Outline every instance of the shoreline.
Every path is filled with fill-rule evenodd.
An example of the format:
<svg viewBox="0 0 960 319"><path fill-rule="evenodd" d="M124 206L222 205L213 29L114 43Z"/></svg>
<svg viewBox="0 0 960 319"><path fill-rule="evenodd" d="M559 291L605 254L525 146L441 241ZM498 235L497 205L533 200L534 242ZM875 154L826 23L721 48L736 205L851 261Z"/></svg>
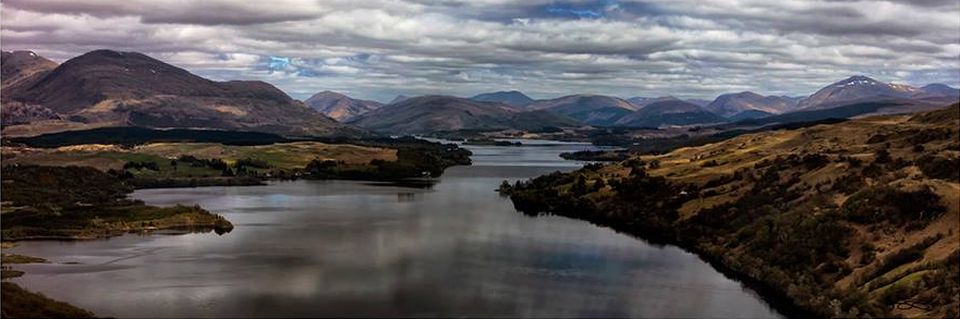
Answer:
<svg viewBox="0 0 960 319"><path fill-rule="evenodd" d="M778 312L788 318L817 318L816 313L799 305L789 297L784 291L761 280L752 277L748 274L729 265L719 256L715 256L700 248L688 240L682 240L665 232L652 229L631 229L626 226L620 226L615 222L587 216L579 216L571 214L555 213L534 214L533 217L553 215L585 222L617 232L645 242L652 245L671 245L695 255L701 260L709 264L712 268L726 277L736 281L757 294L757 296ZM518 210L520 214L532 215L523 212Z"/></svg>

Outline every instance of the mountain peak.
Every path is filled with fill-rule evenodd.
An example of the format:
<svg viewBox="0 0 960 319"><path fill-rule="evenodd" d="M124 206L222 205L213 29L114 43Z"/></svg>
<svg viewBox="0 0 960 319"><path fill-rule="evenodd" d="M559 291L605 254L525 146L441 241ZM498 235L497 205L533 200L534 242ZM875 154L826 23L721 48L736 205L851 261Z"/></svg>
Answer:
<svg viewBox="0 0 960 319"><path fill-rule="evenodd" d="M863 85L881 85L885 84L874 79L863 75L855 75L848 78L838 82L834 83L834 86L842 86Z"/></svg>
<svg viewBox="0 0 960 319"><path fill-rule="evenodd" d="M324 90L313 95L303 103L315 110L339 121L345 121L353 118L357 116L381 107L381 103L373 101L354 99L344 94L328 90Z"/></svg>
<svg viewBox="0 0 960 319"><path fill-rule="evenodd" d="M518 107L525 106L533 102L533 99L519 91L515 90L510 90L508 91L501 91L479 94L470 98L471 100L485 102L494 102L503 103L511 106Z"/></svg>

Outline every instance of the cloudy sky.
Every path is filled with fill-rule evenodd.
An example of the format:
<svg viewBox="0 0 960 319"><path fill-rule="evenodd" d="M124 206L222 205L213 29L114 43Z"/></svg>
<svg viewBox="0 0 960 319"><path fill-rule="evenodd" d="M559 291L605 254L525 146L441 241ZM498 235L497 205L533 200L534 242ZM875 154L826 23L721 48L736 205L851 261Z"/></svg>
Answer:
<svg viewBox="0 0 960 319"><path fill-rule="evenodd" d="M431 93L467 96L486 91L518 89L538 99L574 93L610 94L623 97L672 95L690 98L712 98L719 93L750 90L765 94L805 95L827 84L858 73L882 80L919 85L937 82L960 86L960 0L814 1L780 0L517 1L503 0L282 0L278 1L174 0L3 0L0 24L0 45L5 50L32 50L60 62L90 50L101 48L143 52L212 79L253 79L269 81L301 100L318 91L333 90L364 98L388 101L398 94L415 95Z"/></svg>

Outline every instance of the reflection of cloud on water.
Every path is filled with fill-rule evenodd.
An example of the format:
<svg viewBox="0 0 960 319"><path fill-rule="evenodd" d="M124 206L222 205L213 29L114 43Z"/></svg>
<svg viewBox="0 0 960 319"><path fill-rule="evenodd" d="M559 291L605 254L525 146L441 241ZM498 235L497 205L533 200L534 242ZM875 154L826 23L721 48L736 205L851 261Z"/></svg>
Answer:
<svg viewBox="0 0 960 319"><path fill-rule="evenodd" d="M26 286L54 297L96 311L98 315L124 317L149 315L164 317L336 316L351 315L380 316L635 317L774 316L755 296L739 290L740 285L722 276L693 255L669 246L655 246L581 221L555 216L528 218L516 212L509 200L494 192L501 181L532 177L559 169L549 163L568 165L553 147L511 147L498 156L496 149L483 151L487 160L505 166L463 166L450 168L439 181L422 188L394 184L347 181L312 181L274 182L267 186L139 191L137 195L150 201L195 203L226 216L238 227L225 238L209 234L140 237L130 236L81 244L25 243L23 247L41 257L62 255L97 256L78 260L103 262L128 256L127 248L142 253L144 247L165 247L118 263L130 268L73 275L61 268L48 270L44 276L24 276Z"/></svg>

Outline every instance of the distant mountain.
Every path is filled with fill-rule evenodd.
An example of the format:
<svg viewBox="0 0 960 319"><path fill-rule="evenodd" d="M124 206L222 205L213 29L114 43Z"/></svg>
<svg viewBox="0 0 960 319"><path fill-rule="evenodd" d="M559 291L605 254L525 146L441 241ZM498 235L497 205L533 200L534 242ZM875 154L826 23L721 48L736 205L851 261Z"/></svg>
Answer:
<svg viewBox="0 0 960 319"><path fill-rule="evenodd" d="M409 96L402 95L398 95L392 100L388 103L386 104L395 104L401 102L410 98Z"/></svg>
<svg viewBox="0 0 960 319"><path fill-rule="evenodd" d="M41 56L31 51L1 51L0 56L0 88L6 91L6 89L21 86L28 86L47 73L57 67L57 63Z"/></svg>
<svg viewBox="0 0 960 319"><path fill-rule="evenodd" d="M727 117L728 121L734 122L743 120L756 119L764 118L776 115L776 114L763 111L760 110L748 109Z"/></svg>
<svg viewBox="0 0 960 319"><path fill-rule="evenodd" d="M634 105L635 109L639 109L653 103L667 101L681 101L677 98L672 96L663 96L654 98L646 97L637 97L633 97L626 100ZM696 104L695 102L690 104Z"/></svg>
<svg viewBox="0 0 960 319"><path fill-rule="evenodd" d="M358 99L354 99L342 94L330 91L324 91L316 94L304 101L307 106L336 120L342 122L356 116L378 108L384 105L378 102Z"/></svg>
<svg viewBox="0 0 960 319"><path fill-rule="evenodd" d="M1 51L0 56L0 92L0 124L5 126L49 120L57 120L62 119L55 112L44 106L14 101L9 97L14 93L37 82L41 78L54 69L59 64L30 51Z"/></svg>
<svg viewBox="0 0 960 319"><path fill-rule="evenodd" d="M140 53L96 50L71 59L53 69L29 87L22 87L10 93L10 98L18 102L43 106L57 113L70 122L90 124L97 123L114 126L138 126L162 128L183 127L258 131L294 135L355 135L364 134L362 130L337 123L331 119L310 109L270 84L259 81L237 81L217 82L209 80Z"/></svg>
<svg viewBox="0 0 960 319"><path fill-rule="evenodd" d="M719 96L704 108L724 117L730 117L748 110L755 110L773 114L779 114L791 111L795 109L799 99L782 96L764 96L753 92L745 91L745 92L725 94Z"/></svg>
<svg viewBox="0 0 960 319"><path fill-rule="evenodd" d="M800 101L797 106L797 110L811 110L826 109L854 102L862 102L870 99L885 98L910 98L920 92L919 89L905 85L885 83L865 76L853 76L851 77L829 85L819 90L807 98Z"/></svg>
<svg viewBox="0 0 960 319"><path fill-rule="evenodd" d="M526 106L526 109L533 110L545 110L553 113L565 115L587 124L603 126L613 124L623 116L631 113L637 109L633 104L622 99L614 97L599 95L571 95L554 99L546 100L538 100Z"/></svg>
<svg viewBox="0 0 960 319"><path fill-rule="evenodd" d="M947 85L938 83L929 84L920 88L920 93L914 97L920 98L943 97L960 98L960 89L951 87Z"/></svg>
<svg viewBox="0 0 960 319"><path fill-rule="evenodd" d="M782 124L819 121L829 119L844 119L864 117L872 115L893 114L905 114L939 109L945 106L944 102L938 100L932 102L920 100L889 97L859 101L830 108L803 110L760 118L740 120L734 124L741 125L766 125L774 123Z"/></svg>
<svg viewBox="0 0 960 319"><path fill-rule="evenodd" d="M712 102L711 100L699 99L685 99L683 100L689 103L694 104L701 107L705 107L706 106Z"/></svg>
<svg viewBox="0 0 960 319"><path fill-rule="evenodd" d="M685 125L715 123L727 122L725 118L708 111L692 103L679 100L668 100L649 104L637 111L623 117L615 123L617 126L640 127L656 127L674 125Z"/></svg>
<svg viewBox="0 0 960 319"><path fill-rule="evenodd" d="M522 107L527 105L534 101L533 99L519 91L500 91L496 92L479 94L470 98L472 100L486 102L495 102L502 103L516 107Z"/></svg>
<svg viewBox="0 0 960 319"><path fill-rule="evenodd" d="M521 111L503 103L483 102L449 96L430 95L411 98L361 115L348 122L350 123L377 132L392 134L419 134L448 131L469 130L487 130L510 129L535 130L552 127L579 127L579 123L572 119L543 111Z"/></svg>

